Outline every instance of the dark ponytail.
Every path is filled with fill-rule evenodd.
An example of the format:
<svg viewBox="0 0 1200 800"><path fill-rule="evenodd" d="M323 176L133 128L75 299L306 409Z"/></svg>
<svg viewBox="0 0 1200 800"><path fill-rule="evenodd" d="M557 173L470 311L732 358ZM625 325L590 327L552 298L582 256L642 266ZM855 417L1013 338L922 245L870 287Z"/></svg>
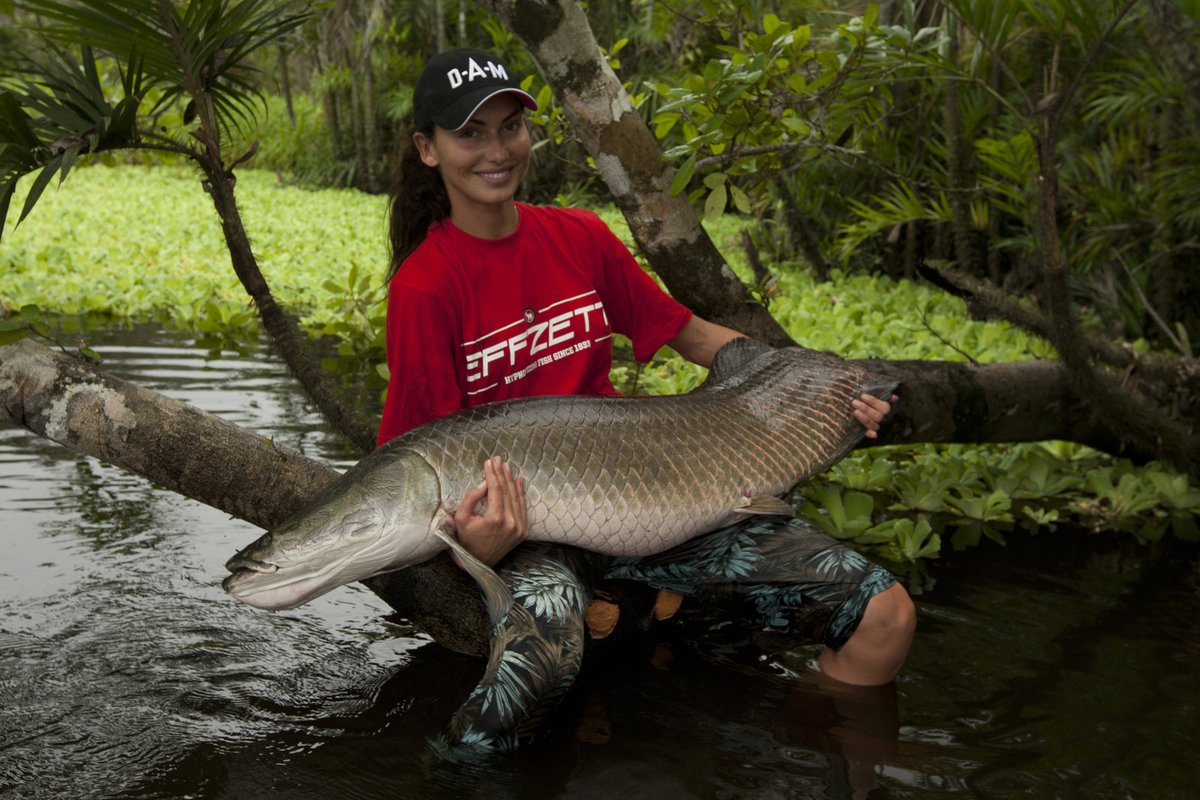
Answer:
<svg viewBox="0 0 1200 800"><path fill-rule="evenodd" d="M389 205L389 239L391 259L387 278L389 282L403 263L424 240L431 224L450 216L450 202L440 172L423 163L413 137L415 129L409 132L402 153L397 180L393 188ZM432 137L433 133L431 129L426 135Z"/></svg>

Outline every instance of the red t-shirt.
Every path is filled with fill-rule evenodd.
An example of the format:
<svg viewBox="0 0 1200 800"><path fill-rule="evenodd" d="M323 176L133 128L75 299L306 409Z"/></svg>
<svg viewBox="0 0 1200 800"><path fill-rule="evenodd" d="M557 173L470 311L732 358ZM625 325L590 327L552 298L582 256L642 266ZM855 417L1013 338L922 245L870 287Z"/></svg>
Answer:
<svg viewBox="0 0 1200 800"><path fill-rule="evenodd" d="M422 424L458 410L488 402L539 395L618 395L608 378L612 360L611 333L618 332L632 339L635 358L644 362L679 333L692 314L658 287L609 228L593 212L518 204L518 229L508 237L496 240L475 238L446 221L432 225L425 240L403 263L389 286L386 339L390 379L378 440L380 444Z"/></svg>

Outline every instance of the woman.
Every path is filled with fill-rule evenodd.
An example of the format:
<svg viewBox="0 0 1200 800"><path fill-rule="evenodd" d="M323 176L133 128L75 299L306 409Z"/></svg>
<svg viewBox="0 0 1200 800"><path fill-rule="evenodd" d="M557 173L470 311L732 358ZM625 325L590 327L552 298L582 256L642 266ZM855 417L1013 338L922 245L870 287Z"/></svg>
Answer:
<svg viewBox="0 0 1200 800"><path fill-rule="evenodd" d="M587 211L529 206L513 199L529 164L531 142L523 111L537 106L502 62L486 52L461 49L439 55L428 62L414 91L414 128L391 209L392 271L390 275L387 338L391 376L379 436L380 443L433 419L480 403L544 394L618 395L609 380L612 332L627 335L640 362L666 344L691 361L707 368L719 347L741 334L699 318L660 290L598 217ZM715 602L752 606L765 625L805 630L829 646L817 661L825 675L848 683L881 684L891 681L905 659L915 625L911 600L892 576L799 521L760 519L702 537L665 554L646 559L614 560L568 553L562 548L528 546L505 558L527 535L524 483L497 457L483 464L483 480L454 513L456 535L467 550L492 566L505 559L501 573L516 584L553 573L574 606L550 621L517 604L520 619L498 634L493 664L517 647L535 648L537 656L514 660L553 665L528 678L519 701L497 709L495 683L494 668L452 724L451 739L501 749L532 733L541 710L573 680L582 643L582 607L590 585L579 570L635 580ZM872 437L891 406L887 401L864 395L852 409ZM744 560L747 541L755 564L730 571L727 556L734 543ZM485 512L473 511L486 498Z"/></svg>

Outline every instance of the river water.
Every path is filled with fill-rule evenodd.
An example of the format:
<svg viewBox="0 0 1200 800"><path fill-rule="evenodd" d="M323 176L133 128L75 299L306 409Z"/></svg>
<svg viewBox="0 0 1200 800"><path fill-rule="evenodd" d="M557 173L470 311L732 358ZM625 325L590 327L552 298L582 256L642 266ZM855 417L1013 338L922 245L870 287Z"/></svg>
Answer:
<svg viewBox="0 0 1200 800"><path fill-rule="evenodd" d="M481 675L482 662L447 652L420 635L361 586L343 587L295 611L270 614L236 603L219 589L223 560L258 534L251 526L13 427L0 429L0 797L10 798L914 798L962 796L993 798L1192 798L1200 779L1200 555L1193 546L1142 547L1127 538L1042 534L943 558L933 569L936 586L918 599L919 629L909 664L894 688L857 691L825 684L807 668L816 650L691 617L665 624L649 638L592 659L541 743L509 759L474 767L439 762L428 743ZM89 335L115 374L204 408L344 469L352 452L328 436L283 369L263 350L209 352L180 335L145 328Z"/></svg>

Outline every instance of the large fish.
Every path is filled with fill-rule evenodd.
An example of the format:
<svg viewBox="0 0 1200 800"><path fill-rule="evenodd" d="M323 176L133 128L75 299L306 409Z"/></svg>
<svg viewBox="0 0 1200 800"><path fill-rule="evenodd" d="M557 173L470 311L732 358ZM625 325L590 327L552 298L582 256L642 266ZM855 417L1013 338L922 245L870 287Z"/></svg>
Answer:
<svg viewBox="0 0 1200 800"><path fill-rule="evenodd" d="M614 556L650 555L731 523L748 514L793 514L780 496L843 457L865 434L852 412L850 402L865 392L887 398L896 385L874 379L864 369L830 354L795 348L774 349L749 339L737 339L720 349L706 384L690 394L648 398L540 397L490 404L458 412L404 434L371 453L318 495L312 504L235 555L226 565L231 572L222 585L231 595L253 606L275 610L296 607L342 584L414 565L449 547L480 584L493 620L507 611L511 598L493 571L469 556L448 531L459 498L480 482L482 462L494 455L502 456L525 481L530 539L563 543Z"/></svg>

